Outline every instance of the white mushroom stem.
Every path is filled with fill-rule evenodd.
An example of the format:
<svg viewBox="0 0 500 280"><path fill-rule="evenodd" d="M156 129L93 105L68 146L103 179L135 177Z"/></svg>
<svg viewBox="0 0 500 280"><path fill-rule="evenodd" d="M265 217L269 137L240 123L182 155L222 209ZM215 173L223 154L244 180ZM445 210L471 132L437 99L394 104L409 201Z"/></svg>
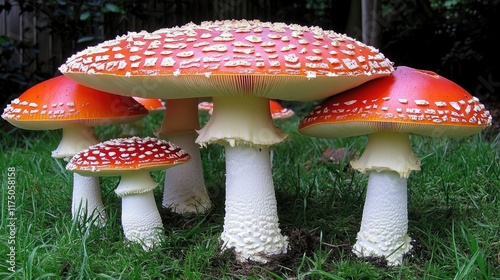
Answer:
<svg viewBox="0 0 500 280"><path fill-rule="evenodd" d="M197 135L195 131L170 133L166 138L171 142L176 144L188 153L191 157L190 161L181 165L170 168L165 171L165 179L162 205L177 213L203 213L210 209L212 205L206 189L199 147L195 142Z"/></svg>
<svg viewBox="0 0 500 280"><path fill-rule="evenodd" d="M420 160L413 152L410 143L408 133L386 132L377 132L369 135L367 145L361 157L357 160L351 161L351 166L355 169L363 173L369 171L394 171L399 173L401 177L408 178L411 172L420 170Z"/></svg>
<svg viewBox="0 0 500 280"><path fill-rule="evenodd" d="M74 173L73 176L72 210L72 215L73 219L76 219L81 222L88 221L99 227L103 227L107 221L103 204L102 202L99 178L97 177L84 176Z"/></svg>
<svg viewBox="0 0 500 280"><path fill-rule="evenodd" d="M153 190L158 184L152 180L149 171L133 171L121 176L120 183L115 191L118 196L122 198L122 216L121 218L124 234L127 240L141 244L143 249L147 251L161 242L163 234L163 224L153 194Z"/></svg>
<svg viewBox="0 0 500 280"><path fill-rule="evenodd" d="M242 144L252 146L264 146L268 147L281 142L288 136L274 125L270 111L269 99L257 97L236 97L213 97L214 112L203 128L199 131L199 135L196 142L203 145L213 143L217 143L223 145L227 143L231 146Z"/></svg>
<svg viewBox="0 0 500 280"><path fill-rule="evenodd" d="M279 227L273 181L268 147L285 139L287 135L279 130L273 123L270 112L268 99L255 97L213 97L214 112L209 121L199 132L197 142L203 145L211 143L217 143L225 146L226 160L226 211L223 231L221 238L226 249L234 248L237 257L240 261L251 260L266 263L268 256L287 252L288 246L287 238L281 234Z"/></svg>
<svg viewBox="0 0 500 280"><path fill-rule="evenodd" d="M287 252L288 244L287 238L282 235L279 226L276 201L269 157L269 150L265 148L256 148L243 145L232 147L228 145L225 147L226 161L226 198L224 227L221 238L226 248L234 248L238 261L245 261L250 260L264 263L268 261L267 256Z"/></svg>
<svg viewBox="0 0 500 280"><path fill-rule="evenodd" d="M170 99L166 100L166 109L164 118L160 129L157 133L158 137L167 139L187 151L191 158L189 162L171 169L165 170L165 177L163 199L162 205L177 213L202 213L211 208L212 204L207 192L205 184L200 152L200 147L195 142L197 135L196 130L200 127L198 115L198 98L189 98L187 99Z"/></svg>
<svg viewBox="0 0 500 280"><path fill-rule="evenodd" d="M56 150L52 151L52 157L57 158L69 158L71 157L80 151L85 149L92 145L99 143L99 140L95 137L94 127L82 126L75 125L73 126L68 126L63 128L62 138Z"/></svg>
<svg viewBox="0 0 500 280"><path fill-rule="evenodd" d="M389 265L394 266L401 264L404 253L408 252L411 248L410 243L411 239L407 234L408 225L407 204L407 179L400 177L398 173L391 171L371 171L369 178L366 197L360 230L357 235L357 241L353 248L353 252L360 257L385 257Z"/></svg>
<svg viewBox="0 0 500 280"><path fill-rule="evenodd" d="M100 183L98 178L86 177L74 173L73 175L72 215L72 218L82 223L86 223L89 219L94 220L94 225L101 227L105 225L106 221L106 217L101 195ZM94 131L94 127L73 125L62 128L62 138L56 150L52 151L52 157L57 158L63 158L67 160L78 152L87 148L92 145L99 143ZM83 221L86 217L87 221Z"/></svg>
<svg viewBox="0 0 500 280"><path fill-rule="evenodd" d="M410 243L411 239L407 234L408 225L407 194L407 179L413 170L420 170L420 159L412 153L408 134L388 132L383 132L369 135L367 147L359 160L351 162L351 166L362 172L370 171L366 197L360 230L357 236L357 241L353 248L353 252L360 257L385 257L389 266L395 266L401 264L403 255L411 249Z"/></svg>

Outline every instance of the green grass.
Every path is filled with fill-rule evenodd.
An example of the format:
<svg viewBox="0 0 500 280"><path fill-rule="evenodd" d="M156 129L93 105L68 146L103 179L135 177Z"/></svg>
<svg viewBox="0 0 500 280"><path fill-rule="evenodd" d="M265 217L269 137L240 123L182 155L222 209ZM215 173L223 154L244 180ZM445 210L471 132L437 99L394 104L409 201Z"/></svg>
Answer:
<svg viewBox="0 0 500 280"><path fill-rule="evenodd" d="M70 210L72 175L64 170L64 162L50 158L50 153L57 145L61 135L61 131L23 131L4 124L0 134L2 140L0 169L2 174L0 245L0 279L286 279L294 277L298 279L500 279L500 162L500 137L485 140L481 134L458 139L438 139L414 136L411 140L414 151L422 160L422 171L413 173L409 179L409 234L414 240L414 247L399 267L388 268L381 259L360 260L350 252L360 225L367 175L350 170L347 162L333 163L321 160L323 151L328 148L346 147L359 153L364 149L366 137L343 139L319 139L302 136L296 130L299 117L277 122L290 135L289 139L275 147L274 176L281 231L290 238L291 250L286 256L280 256L266 265L237 263L230 252L220 252L219 236L222 231L224 212L224 165L223 148L216 146L210 146L202 150L207 187L214 204L213 209L204 215L181 216L159 207L166 231L166 239L162 246L145 253L140 246L125 242L120 225L120 199L113 193L119 178L111 177L101 178L102 196L107 209L108 223L106 227L85 229L72 221ZM16 168L16 186L14 215L16 219L15 246L16 271L11 273L7 262L9 251L8 167ZM148 116L142 136L151 135L161 122L161 116ZM118 127L99 127L96 132L101 139L114 138L120 131ZM162 185L163 172L154 172L152 177ZM154 190L160 206L161 187Z"/></svg>

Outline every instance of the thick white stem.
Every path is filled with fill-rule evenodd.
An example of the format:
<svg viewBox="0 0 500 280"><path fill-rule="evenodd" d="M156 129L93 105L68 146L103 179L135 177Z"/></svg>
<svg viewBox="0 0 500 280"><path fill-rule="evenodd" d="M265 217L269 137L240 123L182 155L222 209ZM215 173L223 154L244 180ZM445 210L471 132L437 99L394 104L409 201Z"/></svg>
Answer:
<svg viewBox="0 0 500 280"><path fill-rule="evenodd" d="M153 195L154 183L148 171L137 171L139 172L130 173L123 176L115 192L122 197L122 226L126 239L133 242L141 244L144 250L148 251L154 246L159 245L164 234L163 224ZM144 184L142 188L140 183Z"/></svg>
<svg viewBox="0 0 500 280"><path fill-rule="evenodd" d="M372 133L368 137L368 143L361 157L357 160L351 161L351 166L355 169L361 172L378 171L394 171L399 173L401 177L408 178L412 171L416 171L420 170L420 160L413 152L411 147L408 133L386 132Z"/></svg>
<svg viewBox="0 0 500 280"><path fill-rule="evenodd" d="M279 226L276 202L268 149L251 147L243 145L235 146L225 145L226 157L226 211L223 232L221 238L226 248L234 248L237 258L241 261L251 260L261 262L267 262L267 256L277 254L286 253L288 248L287 238L282 235Z"/></svg>
<svg viewBox="0 0 500 280"><path fill-rule="evenodd" d="M241 97L233 96L235 97L213 97L214 110L213 114L203 128L198 131L199 135L196 142L202 145L213 143L217 143L223 145L228 143L232 146L238 145L259 146L267 147L282 142L288 135L275 126L271 116L270 110L269 99L249 96Z"/></svg>
<svg viewBox="0 0 500 280"><path fill-rule="evenodd" d="M92 145L99 143L99 140L96 138L93 127L81 126L74 125L74 126L63 127L63 133L62 138L56 150L52 151L52 158L69 158Z"/></svg>
<svg viewBox="0 0 500 280"><path fill-rule="evenodd" d="M162 205L177 213L202 213L211 208L211 201L206 190L202 165L199 147L195 142L197 135L196 130L199 129L198 108L198 98L189 98L185 99L170 99L166 101L166 112L161 127L156 135L161 138L165 138L181 147L190 154L191 160L187 163L166 170L163 199Z"/></svg>
<svg viewBox="0 0 500 280"><path fill-rule="evenodd" d="M122 175L121 179L119 184L115 190L115 193L120 197L130 194L137 194L147 192L155 189L159 184L152 179L149 171L133 170L135 171L129 171Z"/></svg>
<svg viewBox="0 0 500 280"><path fill-rule="evenodd" d="M191 160L184 164L170 168L165 171L165 179L162 205L177 213L203 213L210 209L212 205L205 186L202 162L199 147L195 142L198 133L194 131L176 132L172 132L165 135L168 140L176 144L186 151L191 156Z"/></svg>
<svg viewBox="0 0 500 280"><path fill-rule="evenodd" d="M90 222L97 226L102 227L106 224L106 217L102 200L99 179L98 177L93 177L83 176L73 172L73 184L72 207L72 217L82 223L88 224Z"/></svg>
<svg viewBox="0 0 500 280"><path fill-rule="evenodd" d="M360 257L385 257L390 265L394 266L401 264L404 253L408 252L411 248L410 243L411 239L407 234L408 225L407 194L407 179L400 176L397 172L390 171L370 172L366 197L363 213L360 231L357 235L357 241L353 248L353 252Z"/></svg>

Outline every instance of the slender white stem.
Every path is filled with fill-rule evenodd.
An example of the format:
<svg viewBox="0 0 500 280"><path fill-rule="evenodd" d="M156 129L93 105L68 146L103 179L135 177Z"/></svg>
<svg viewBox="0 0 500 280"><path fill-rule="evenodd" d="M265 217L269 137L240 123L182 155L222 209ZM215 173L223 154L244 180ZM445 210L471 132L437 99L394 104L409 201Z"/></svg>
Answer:
<svg viewBox="0 0 500 280"><path fill-rule="evenodd" d="M105 225L106 221L106 217L100 191L99 177L85 177L74 173L73 176L72 213L72 218L84 223L85 217L89 222L92 218L94 221L94 225L101 227ZM62 138L58 146L52 153L52 157L57 158L63 158L67 160L77 153L87 148L92 145L99 143L99 141L96 137L93 127L74 125L63 128Z"/></svg>
<svg viewBox="0 0 500 280"><path fill-rule="evenodd" d="M152 179L149 172L145 171L139 171L137 172L129 173L121 177L120 183L115 192L122 197L122 225L125 237L128 240L142 245L143 249L147 251L160 243L164 234L163 225L153 194L153 190L156 185Z"/></svg>
<svg viewBox="0 0 500 280"><path fill-rule="evenodd" d="M168 208L177 213L204 213L213 206L206 190L199 146L194 142L198 134L194 131L186 131L184 132L172 132L167 134L166 138L188 152L191 157L190 161L184 164L170 168L165 171L165 177L163 199L162 206Z"/></svg>
<svg viewBox="0 0 500 280"><path fill-rule="evenodd" d="M258 148L241 145L235 146L225 145L226 159L226 196L224 228L221 237L226 248L234 248L237 258L241 261L251 260L261 262L268 262L267 256L277 254L286 253L288 248L287 238L282 235L279 226L274 188L270 163L269 152L268 148Z"/></svg>
<svg viewBox="0 0 500 280"><path fill-rule="evenodd" d="M63 127L63 133L62 138L56 150L52 151L52 157L57 158L69 158L92 145L99 143L99 140L95 137L94 127L82 126L74 125L74 126Z"/></svg>
<svg viewBox="0 0 500 280"><path fill-rule="evenodd" d="M73 172L73 183L72 206L72 217L82 223L87 223L93 221L93 224L99 227L103 227L106 223L106 217L103 204L102 202L100 185L98 177L83 176Z"/></svg>
<svg viewBox="0 0 500 280"><path fill-rule="evenodd" d="M353 248L353 252L358 256L367 257L371 256L384 257L387 259L389 265L397 265L401 264L404 253L408 252L411 248L410 243L411 239L407 234L408 223L407 206L407 179L400 176L397 172L392 171L370 172L366 197L363 213L360 231L357 235L357 241Z"/></svg>

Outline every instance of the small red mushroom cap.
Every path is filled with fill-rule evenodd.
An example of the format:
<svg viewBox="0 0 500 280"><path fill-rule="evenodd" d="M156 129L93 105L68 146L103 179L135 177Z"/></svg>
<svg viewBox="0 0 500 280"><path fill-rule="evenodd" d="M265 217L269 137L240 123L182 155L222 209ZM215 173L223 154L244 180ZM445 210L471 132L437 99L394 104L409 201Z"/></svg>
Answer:
<svg viewBox="0 0 500 280"><path fill-rule="evenodd" d="M85 176L116 176L140 170L145 171L152 171L163 170L175 165L188 162L191 158L189 154L184 150L168 141L150 137L141 138L135 136L128 138L121 138L109 140L92 146L76 154L69 162L66 167L67 170L75 172Z"/></svg>
<svg viewBox="0 0 500 280"><path fill-rule="evenodd" d="M94 126L108 124L115 124L131 122L141 119L148 114L149 111L131 97L126 97L105 92L89 88L79 84L63 75L42 82L30 88L9 104L4 110L2 117L12 124L23 129L38 130L43 130L58 129L74 125Z"/></svg>
<svg viewBox="0 0 500 280"><path fill-rule="evenodd" d="M399 66L391 75L374 80L329 98L313 109L300 123L299 130L302 134L319 137L345 137L356 136L385 131L409 133L430 136L442 136L455 137L471 135L479 132L490 125L492 120L490 113L480 101L455 83L431 71L421 70L403 66Z"/></svg>

